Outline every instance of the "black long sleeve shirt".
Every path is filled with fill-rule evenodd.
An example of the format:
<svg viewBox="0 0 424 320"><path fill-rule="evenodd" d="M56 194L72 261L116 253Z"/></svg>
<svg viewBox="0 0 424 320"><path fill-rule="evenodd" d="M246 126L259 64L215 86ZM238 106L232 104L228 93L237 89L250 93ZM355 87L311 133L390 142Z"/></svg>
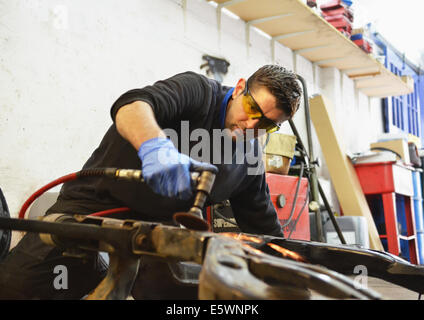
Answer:
<svg viewBox="0 0 424 320"><path fill-rule="evenodd" d="M185 72L143 88L131 90L123 94L111 107L111 116L114 122L118 108L136 101L145 101L152 107L156 120L161 128L174 130L180 138L178 148L181 153L188 153L198 146L199 141L190 141L188 148L184 148L184 142L195 129L206 129L211 135L215 129L221 129L222 104L226 94L231 88L222 85L216 81L192 72ZM270 199L269 192L264 173L254 175L248 174L248 169L253 166L247 157L256 151L256 159L261 162L260 149L257 139L250 140L245 148L241 165L235 147L229 156L216 157L218 153L222 153L224 148L218 148L211 137L210 142L210 162L216 165L219 170L209 198L209 205L229 199L239 228L245 233L263 234L284 236L274 207ZM57 202L49 209L48 213L56 212L88 214L98 211L125 206L130 208L135 219L155 221L163 221L170 220L174 212L189 210L193 200L185 201L172 198L166 198L154 193L146 184L122 181L113 181L106 178L94 177L68 182L63 185ZM128 169L141 169L141 162L134 147L118 133L115 124L112 124L99 145L82 168L114 167ZM214 162L217 157L221 160L221 164ZM204 153L198 160L204 160ZM221 139L222 145L226 144Z"/></svg>

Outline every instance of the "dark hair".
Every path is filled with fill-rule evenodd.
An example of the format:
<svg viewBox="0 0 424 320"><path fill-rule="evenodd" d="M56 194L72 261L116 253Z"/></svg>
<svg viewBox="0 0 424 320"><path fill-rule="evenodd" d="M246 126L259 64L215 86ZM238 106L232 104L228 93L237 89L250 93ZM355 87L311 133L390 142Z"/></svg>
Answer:
<svg viewBox="0 0 424 320"><path fill-rule="evenodd" d="M248 87L254 89L264 85L277 99L277 108L284 111L287 116L292 117L299 107L302 93L302 90L298 82L296 74L289 70L279 65L265 65L256 71L248 80Z"/></svg>

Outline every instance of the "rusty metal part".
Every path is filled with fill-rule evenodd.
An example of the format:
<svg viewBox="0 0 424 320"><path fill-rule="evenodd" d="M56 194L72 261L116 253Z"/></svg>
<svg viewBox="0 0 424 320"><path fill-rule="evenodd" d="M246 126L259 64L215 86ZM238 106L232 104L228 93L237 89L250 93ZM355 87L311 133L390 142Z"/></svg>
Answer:
<svg viewBox="0 0 424 320"><path fill-rule="evenodd" d="M236 236L245 240L245 242L223 235L206 232L196 232L191 230L140 221L124 220L76 215L71 217L67 216L66 222L24 221L27 223L38 222L37 231L45 232L59 226L66 231L63 236L58 232L52 232L59 236L54 242L56 246L73 248L77 245L80 250L105 251L110 252L112 265L108 276L91 297L106 299L124 299L135 278L136 268L134 264L137 256L151 255L174 261L190 261L203 265L199 285L199 297L204 298L214 295L218 298L263 299L308 298L309 287L325 295L336 298L351 298L366 299L379 297L371 292L354 288L350 279L329 270L300 262L274 257L250 246L252 242L257 244L261 243L260 238L249 235ZM65 218L58 216L58 220ZM75 221L69 224L70 219ZM79 226L83 232L79 232Z"/></svg>
<svg viewBox="0 0 424 320"><path fill-rule="evenodd" d="M116 254L109 254L110 260L108 272L106 276L94 290L94 291L85 297L85 300L123 300L127 298L132 288L137 275L140 262L140 258L131 254L125 258Z"/></svg>
<svg viewBox="0 0 424 320"><path fill-rule="evenodd" d="M201 264L203 260L205 245L209 236L214 234L208 233L196 232L188 229L184 229L171 226L156 224L152 228L148 233L145 233L146 237L140 246L135 242L132 243L131 250L134 254L141 255L153 255L159 257L176 261L189 261Z"/></svg>
<svg viewBox="0 0 424 320"><path fill-rule="evenodd" d="M309 299L311 290L325 297L336 299L378 299L379 295L372 291L355 286L352 281L341 273L351 274L355 265L366 265L369 276L375 276L419 292L423 289L424 272L422 267L412 265L399 258L377 251L296 240L288 240L274 237L243 234L219 234L208 232L199 232L187 229L147 222L75 215L58 215L55 217L43 217L51 222L42 221L0 218L0 228L53 234L48 242L73 254L78 253L104 251L110 253L111 263L109 273L99 288L90 295L90 299L125 299L129 293L138 268L138 259L145 255L155 256L172 262L185 261L202 265L199 281L199 298L207 299Z"/></svg>
<svg viewBox="0 0 424 320"><path fill-rule="evenodd" d="M241 246L239 241L229 238L221 238L217 237L209 240L208 248L202 270L199 277L199 299L214 300L256 299L287 299L295 294L295 298L299 299L307 299L309 296L306 288L294 290L291 286L287 293L282 290L273 290L273 286L252 275L249 269L249 260L246 258L245 249Z"/></svg>
<svg viewBox="0 0 424 320"><path fill-rule="evenodd" d="M199 280L199 298L204 299L310 299L310 289L315 291L324 296L336 299L379 299L380 295L374 291L358 287L352 280L335 272L322 267L287 259L277 258L245 245L242 242L215 236L209 240L208 246Z"/></svg>

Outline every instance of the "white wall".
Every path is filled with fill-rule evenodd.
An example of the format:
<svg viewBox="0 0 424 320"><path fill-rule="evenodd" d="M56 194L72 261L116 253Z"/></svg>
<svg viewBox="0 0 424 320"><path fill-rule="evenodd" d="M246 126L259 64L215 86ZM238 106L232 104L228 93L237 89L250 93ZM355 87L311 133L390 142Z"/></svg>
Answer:
<svg viewBox="0 0 424 320"><path fill-rule="evenodd" d="M382 128L378 99L369 99L355 89L352 81L335 69L321 69L277 43L273 57L270 38L251 28L248 48L244 22L222 13L220 25L215 7L206 1L196 0L179 1L175 0L144 1L140 0L113 1L51 0L38 1L24 0L0 0L0 144L3 154L0 158L0 185L6 196L12 215L16 216L23 201L38 188L58 177L79 170L96 146L111 123L109 109L118 96L129 89L140 87L182 71L191 70L205 74L205 70L200 70L203 53L226 58L231 64L223 84L232 85L241 77L247 77L263 64L275 62L293 69L307 80L310 94L322 92L332 100L338 120L343 126L343 138L352 152L362 151ZM303 106L294 119L306 145ZM318 140L314 136L315 154L320 152ZM325 167L320 167L320 172L324 178L329 178ZM289 130L286 124L282 132Z"/></svg>

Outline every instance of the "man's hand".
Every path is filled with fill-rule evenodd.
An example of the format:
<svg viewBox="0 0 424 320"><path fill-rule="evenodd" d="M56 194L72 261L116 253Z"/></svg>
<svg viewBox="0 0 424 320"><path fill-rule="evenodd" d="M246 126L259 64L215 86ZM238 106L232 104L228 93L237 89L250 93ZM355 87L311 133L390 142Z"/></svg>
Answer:
<svg viewBox="0 0 424 320"><path fill-rule="evenodd" d="M190 171L199 171L208 170L216 173L218 170L216 166L210 164L197 161L186 155L182 154L176 149L171 141L166 138L158 137L146 141L142 143L139 149L138 154L142 162L142 170L144 179L154 192L167 197L176 197L183 200L189 200L193 195L193 186Z"/></svg>

